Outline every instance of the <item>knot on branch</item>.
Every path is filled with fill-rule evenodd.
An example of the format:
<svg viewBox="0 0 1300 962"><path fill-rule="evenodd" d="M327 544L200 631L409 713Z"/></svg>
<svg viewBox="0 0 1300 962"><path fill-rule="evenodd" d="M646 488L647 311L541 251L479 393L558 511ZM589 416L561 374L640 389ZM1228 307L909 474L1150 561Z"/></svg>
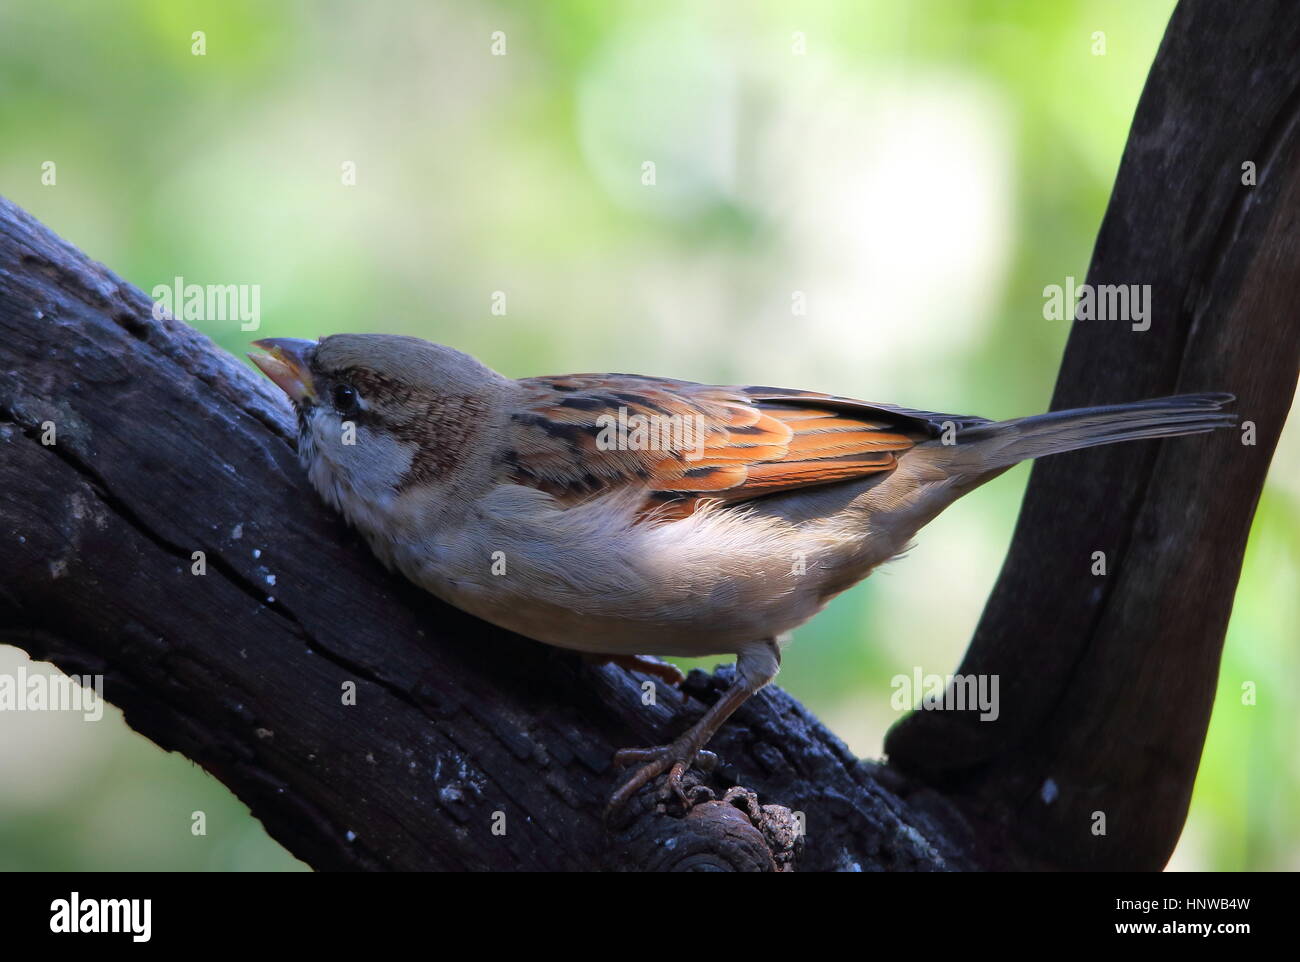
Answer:
<svg viewBox="0 0 1300 962"><path fill-rule="evenodd" d="M662 805L643 812L613 838L609 868L624 870L667 872L792 872L803 843L798 821L790 809L776 804L760 805L756 793L735 786L719 798L709 798L693 805L681 816L669 814Z"/></svg>

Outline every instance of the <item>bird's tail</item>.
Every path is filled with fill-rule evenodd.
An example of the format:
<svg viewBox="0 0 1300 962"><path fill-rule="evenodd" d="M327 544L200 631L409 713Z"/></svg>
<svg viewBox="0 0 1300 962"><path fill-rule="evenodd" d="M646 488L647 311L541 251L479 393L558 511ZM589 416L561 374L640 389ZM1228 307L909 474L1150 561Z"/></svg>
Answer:
<svg viewBox="0 0 1300 962"><path fill-rule="evenodd" d="M1237 416L1222 409L1236 398L1225 393L1200 393L1122 404L1073 409L973 426L960 432L950 450L950 466L998 473L1024 460L1123 441L1170 437L1203 433L1236 424Z"/></svg>

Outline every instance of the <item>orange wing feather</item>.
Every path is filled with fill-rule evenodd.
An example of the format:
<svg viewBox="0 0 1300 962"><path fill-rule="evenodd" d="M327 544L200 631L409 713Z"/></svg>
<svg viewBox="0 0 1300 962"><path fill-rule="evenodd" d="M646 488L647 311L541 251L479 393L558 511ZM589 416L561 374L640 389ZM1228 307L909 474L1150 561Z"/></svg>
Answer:
<svg viewBox="0 0 1300 962"><path fill-rule="evenodd" d="M525 390L524 406L514 417L513 444L503 457L505 478L547 491L566 504L632 485L646 492L646 506L669 518L689 514L705 498L731 503L793 489L850 480L894 469L899 455L936 432L945 418L966 426L983 419L950 417L815 393L771 388L718 387L666 379L613 374L533 378L518 382ZM638 439L631 429L637 422L656 426Z"/></svg>

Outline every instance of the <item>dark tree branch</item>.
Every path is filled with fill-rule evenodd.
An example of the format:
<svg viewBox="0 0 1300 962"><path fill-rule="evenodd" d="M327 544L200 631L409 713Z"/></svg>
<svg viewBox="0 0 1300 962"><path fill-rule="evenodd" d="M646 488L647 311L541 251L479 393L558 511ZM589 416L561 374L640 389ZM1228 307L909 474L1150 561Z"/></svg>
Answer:
<svg viewBox="0 0 1300 962"><path fill-rule="evenodd" d="M165 748L183 752L225 782L290 850L319 869L537 869L717 867L774 868L790 864L787 810L741 814L745 804L703 806L686 821L647 811L612 833L602 824L604 802L618 774L609 761L615 748L670 739L716 695L712 678L697 672L684 695L664 691L657 706L643 707L639 679L620 669L591 667L575 656L508 635L445 606L380 567L360 540L311 491L295 458L290 411L264 380L179 321L152 319L151 301L4 201L0 203L0 362L7 373L0 391L0 585L0 637L73 673L103 673L106 697L123 708L129 724ZM932 792L905 799L905 782L858 760L788 696L773 689L753 701L718 740L726 776L805 814L810 829L800 867L944 868L974 864L957 816ZM346 681L357 685L356 706L341 703ZM205 555L206 575L191 573L195 551ZM506 835L493 835L496 812L504 812ZM54 425L56 444L41 443L45 424Z"/></svg>
<svg viewBox="0 0 1300 962"><path fill-rule="evenodd" d="M448 608L386 571L309 489L295 460L289 412L270 386L181 322L152 319L150 300L2 200L0 212L0 637L73 673L104 673L106 694L142 734L197 761L228 785L290 850L319 869L857 868L932 869L1032 865L1158 867L1177 838L1205 732L1222 637L1253 507L1294 385L1298 344L1289 316L1297 281L1295 112L1300 28L1282 4L1180 6L1152 72L1098 245L1090 280L1154 285L1156 318L1144 334L1094 322L1074 327L1055 402L1059 405L1130 399L1185 389L1234 390L1261 443L1244 449L1231 434L1058 458L1036 470L1011 555L962 670L1002 674L1002 721L985 725L948 712L914 715L890 732L890 766L862 762L782 691L760 692L714 740L723 761L714 787L742 784L756 794L699 806L684 820L641 807L611 830L601 821L615 748L668 740L696 718L727 678L694 673L684 691L643 707L639 677L511 636ZM1087 574L1092 551L1107 551L1112 573L1099 582ZM1108 811L1110 835L1100 843L1088 831L1092 810ZM1260 186L1240 186L1241 161L1258 163ZM808 835L794 842L791 811L803 814ZM1059 788L1052 805L1040 801L1046 778ZM204 552L207 574L192 574L193 552ZM342 704L345 683L356 683L356 706Z"/></svg>
<svg viewBox="0 0 1300 962"><path fill-rule="evenodd" d="M1150 330L1134 331L1123 321L1079 321L1074 324L1053 401L1054 409L1200 390L1233 391L1242 420L1256 425L1255 447L1230 432L1142 447L1125 445L1047 459L1035 466L1009 555L960 671L1000 673L1003 714L995 725L948 713L917 714L894 726L885 745L892 762L949 793L966 810L1014 827L1019 840L1040 857L1066 868L1158 869L1166 863L1182 830L1213 702L1223 639L1258 496L1294 394L1300 361L1300 329L1295 316L1300 271L1300 18L1288 2L1223 4L1183 0L1172 19L1143 93L1089 270L1090 284L1151 284L1153 309ZM1090 576L1091 555L1105 551L1108 575ZM1094 812L1106 814L1107 836L1093 835ZM1246 162L1254 163L1257 186L1243 184Z"/></svg>

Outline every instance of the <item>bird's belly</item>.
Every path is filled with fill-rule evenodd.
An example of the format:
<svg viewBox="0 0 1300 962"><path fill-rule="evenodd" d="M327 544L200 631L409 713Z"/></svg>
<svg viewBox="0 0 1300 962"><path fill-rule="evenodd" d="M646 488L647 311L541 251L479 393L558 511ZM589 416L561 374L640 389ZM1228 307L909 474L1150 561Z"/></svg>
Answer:
<svg viewBox="0 0 1300 962"><path fill-rule="evenodd" d="M504 587L496 591L480 584L460 584L427 575L416 582L449 604L491 623L537 641L564 648L592 653L657 655L691 657L732 654L760 639L784 635L814 615L821 606L810 598L807 603L751 604L743 607L715 606L689 601L679 605L660 599L653 610L640 610L630 598L625 611L613 611L606 605L556 604L545 597Z"/></svg>
<svg viewBox="0 0 1300 962"><path fill-rule="evenodd" d="M436 537L388 544L391 560L409 579L454 606L501 627L551 645L588 652L699 656L735 653L759 640L785 635L817 613L830 596L867 574L857 560L858 531L811 527L809 523L726 510L699 512L687 519L656 525L635 523L601 504L529 516L516 509L493 512L489 508L453 527L441 526Z"/></svg>

